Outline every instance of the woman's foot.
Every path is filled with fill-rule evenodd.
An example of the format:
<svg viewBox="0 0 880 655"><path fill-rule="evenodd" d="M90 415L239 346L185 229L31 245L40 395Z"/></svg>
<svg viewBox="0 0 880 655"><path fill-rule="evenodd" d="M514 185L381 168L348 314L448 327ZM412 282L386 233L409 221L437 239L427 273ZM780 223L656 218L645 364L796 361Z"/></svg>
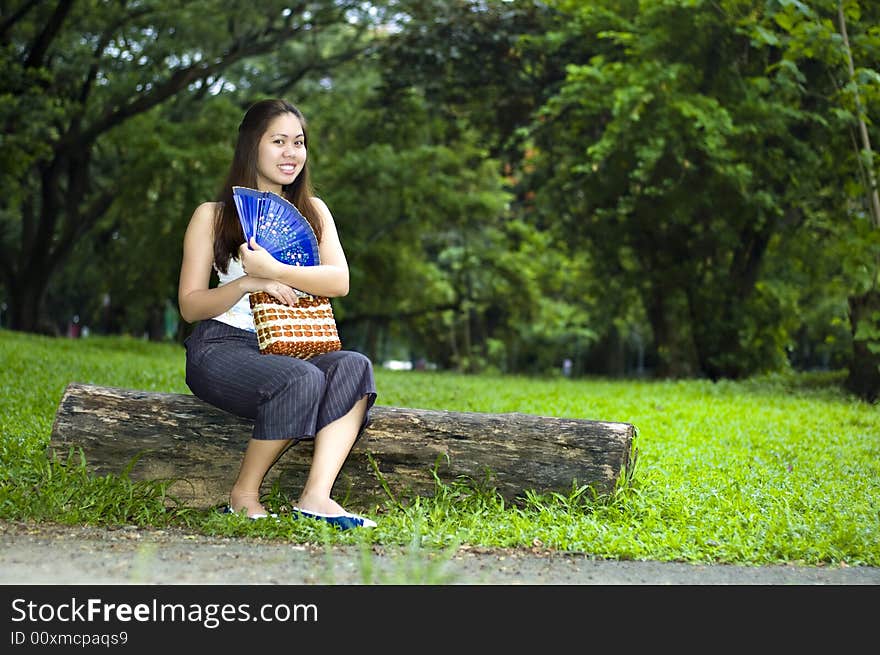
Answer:
<svg viewBox="0 0 880 655"><path fill-rule="evenodd" d="M246 491L240 492L233 489L230 495L230 504L229 506L233 513L246 513L249 518L254 519L268 517L268 513L259 501L259 492L248 492Z"/></svg>
<svg viewBox="0 0 880 655"><path fill-rule="evenodd" d="M292 510L306 517L323 520L338 528L345 530L357 527L376 527L376 523L370 519L347 512L343 507L331 499L312 496L302 495Z"/></svg>
<svg viewBox="0 0 880 655"><path fill-rule="evenodd" d="M329 515L346 514L346 510L334 500L328 497L323 497L304 494L298 500L296 504L297 509Z"/></svg>

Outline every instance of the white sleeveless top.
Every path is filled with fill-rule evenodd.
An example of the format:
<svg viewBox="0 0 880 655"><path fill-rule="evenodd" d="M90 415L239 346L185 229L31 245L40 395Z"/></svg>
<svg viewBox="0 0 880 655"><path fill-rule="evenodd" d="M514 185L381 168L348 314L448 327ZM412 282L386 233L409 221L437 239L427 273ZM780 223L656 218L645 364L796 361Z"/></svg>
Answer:
<svg viewBox="0 0 880 655"><path fill-rule="evenodd" d="M256 333L252 310L250 306L249 294L244 294L240 300L225 312L212 319L225 323L234 327ZM230 258L227 271L225 274L215 268L219 279L219 287L246 275L239 260Z"/></svg>

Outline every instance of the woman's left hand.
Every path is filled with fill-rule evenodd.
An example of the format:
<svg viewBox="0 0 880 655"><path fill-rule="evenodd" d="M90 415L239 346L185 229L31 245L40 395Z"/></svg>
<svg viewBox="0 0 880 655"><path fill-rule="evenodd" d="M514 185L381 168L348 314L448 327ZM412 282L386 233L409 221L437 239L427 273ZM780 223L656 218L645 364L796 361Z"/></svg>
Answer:
<svg viewBox="0 0 880 655"><path fill-rule="evenodd" d="M256 242L255 238L251 237L249 242L243 243L239 248L239 256L244 272L251 276L272 279L278 279L280 262Z"/></svg>

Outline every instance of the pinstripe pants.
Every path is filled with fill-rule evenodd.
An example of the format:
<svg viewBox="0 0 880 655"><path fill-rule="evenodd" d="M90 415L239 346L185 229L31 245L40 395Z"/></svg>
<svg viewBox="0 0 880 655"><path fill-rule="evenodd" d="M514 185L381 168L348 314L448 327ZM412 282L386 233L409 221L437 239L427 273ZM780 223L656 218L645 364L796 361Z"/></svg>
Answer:
<svg viewBox="0 0 880 655"><path fill-rule="evenodd" d="M367 409L360 433L367 424L369 411L375 401L376 393L372 364L368 358L359 352L343 350L314 356L307 360L284 355L266 355L260 354L256 334L211 319L199 322L186 341L186 383L195 396L225 411L254 421L253 439L312 439L323 427L348 413L361 398L367 395Z"/></svg>

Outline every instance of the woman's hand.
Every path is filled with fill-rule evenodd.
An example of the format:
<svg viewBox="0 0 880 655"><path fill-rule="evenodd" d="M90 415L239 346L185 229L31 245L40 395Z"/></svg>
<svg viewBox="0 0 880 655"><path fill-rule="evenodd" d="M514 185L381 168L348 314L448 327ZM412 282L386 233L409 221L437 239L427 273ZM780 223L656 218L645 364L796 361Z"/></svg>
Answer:
<svg viewBox="0 0 880 655"><path fill-rule="evenodd" d="M274 280L247 275L238 279L243 293L264 292L268 293L281 303L290 306L298 305L299 297L293 288L281 282Z"/></svg>
<svg viewBox="0 0 880 655"><path fill-rule="evenodd" d="M283 265L277 260L267 251L257 243L254 237L251 237L249 242L243 243L239 248L239 257L242 267L246 274L256 277L276 280L280 274L279 267Z"/></svg>

